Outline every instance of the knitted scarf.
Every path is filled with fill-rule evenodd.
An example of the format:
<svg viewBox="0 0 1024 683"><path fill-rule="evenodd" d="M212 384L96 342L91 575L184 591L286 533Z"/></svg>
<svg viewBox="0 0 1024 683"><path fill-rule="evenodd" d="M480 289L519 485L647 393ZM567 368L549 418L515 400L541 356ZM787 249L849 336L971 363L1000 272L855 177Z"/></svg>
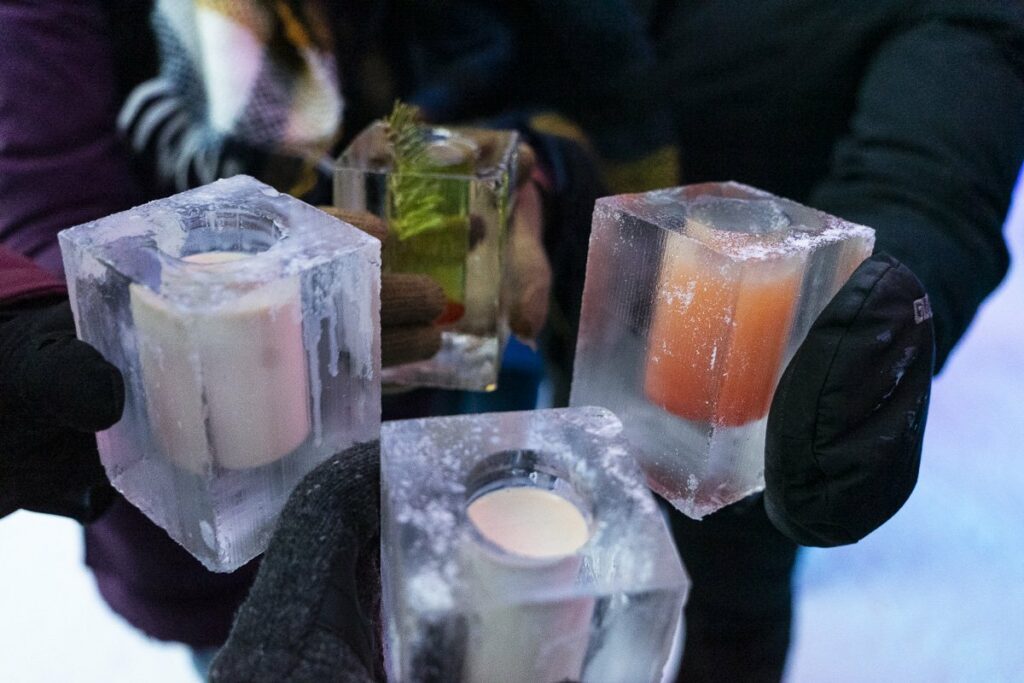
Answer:
<svg viewBox="0 0 1024 683"><path fill-rule="evenodd" d="M343 108L331 36L320 2L313 0L156 0L151 17L160 59L159 75L138 85L126 99L117 124L135 153L146 164L160 192L176 192L241 172L252 174L284 191L301 196L315 183L315 170L339 135Z"/></svg>

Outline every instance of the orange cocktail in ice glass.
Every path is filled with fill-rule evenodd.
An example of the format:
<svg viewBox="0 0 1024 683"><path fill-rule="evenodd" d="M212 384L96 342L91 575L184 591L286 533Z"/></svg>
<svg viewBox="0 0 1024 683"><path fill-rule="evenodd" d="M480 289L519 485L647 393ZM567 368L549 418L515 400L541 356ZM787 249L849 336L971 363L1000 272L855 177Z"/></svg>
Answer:
<svg viewBox="0 0 1024 683"><path fill-rule="evenodd" d="M739 426L766 417L783 361L801 285L802 260L782 255L770 248L788 225L785 214L751 217L750 206L719 199L703 206L697 205L688 221L687 231L691 239L669 234L663 252L649 338L644 383L645 396L654 404L685 419L721 426ZM721 252L746 252L750 260L726 260Z"/></svg>
<svg viewBox="0 0 1024 683"><path fill-rule="evenodd" d="M764 449L770 404L783 369L821 311L873 247L874 231L754 188L729 182L701 184L599 199L595 207L574 368L571 406L604 406L622 417L623 431L653 490L683 513L697 520L764 487Z"/></svg>

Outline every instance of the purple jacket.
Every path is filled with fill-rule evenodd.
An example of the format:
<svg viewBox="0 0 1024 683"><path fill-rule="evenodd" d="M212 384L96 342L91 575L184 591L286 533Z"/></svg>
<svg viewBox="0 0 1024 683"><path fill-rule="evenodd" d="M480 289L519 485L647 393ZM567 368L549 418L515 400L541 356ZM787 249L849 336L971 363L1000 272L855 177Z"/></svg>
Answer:
<svg viewBox="0 0 1024 683"><path fill-rule="evenodd" d="M65 293L66 289L63 281L51 273L46 272L27 258L0 246L0 309L9 304L27 302L36 299L55 297Z"/></svg>
<svg viewBox="0 0 1024 683"><path fill-rule="evenodd" d="M59 230L134 205L140 197L132 177L129 162L118 144L113 123L119 106L115 92L110 39L104 14L98 3L57 0L39 3L0 0L0 240L8 247L30 257L50 272L61 273L61 262L55 235Z"/></svg>
<svg viewBox="0 0 1024 683"><path fill-rule="evenodd" d="M116 45L102 3L83 0L47 0L43 2L0 0L0 244L30 258L51 274L63 275L56 235L59 230L134 206L142 197L127 154L119 143L114 126L121 98L117 91L112 46ZM203 647L220 645L226 638L235 611L245 596L255 574L255 562L232 574L212 574L125 500L118 497L107 514L86 529L86 561L95 574L99 591L114 610L152 637ZM56 293L60 284L0 248L0 301Z"/></svg>

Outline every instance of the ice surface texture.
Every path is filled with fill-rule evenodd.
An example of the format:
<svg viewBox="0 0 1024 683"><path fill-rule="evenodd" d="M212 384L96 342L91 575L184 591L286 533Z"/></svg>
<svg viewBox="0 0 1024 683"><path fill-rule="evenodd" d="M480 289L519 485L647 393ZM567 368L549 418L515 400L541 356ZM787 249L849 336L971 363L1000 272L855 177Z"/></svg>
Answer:
<svg viewBox="0 0 1024 683"><path fill-rule="evenodd" d="M513 683L572 680L640 683L660 680L689 583L660 512L622 438L620 420L602 408L581 408L438 418L386 423L382 431L382 567L389 680L408 682L433 680ZM541 557L504 550L469 520L466 507L497 491L521 491L532 486L531 500L557 500L586 520L590 539L560 555L545 547ZM557 543L559 538L541 527L538 540ZM501 526L521 526L531 515L521 514Z"/></svg>
<svg viewBox="0 0 1024 683"><path fill-rule="evenodd" d="M503 248L509 222L518 140L515 132L468 129L429 129L428 151L437 159L434 171L417 173L395 171L382 124L375 123L361 133L338 159L335 171L334 202L339 208L367 211L386 219L390 231L383 250L384 271L422 273L430 276L443 286L449 304L440 321L444 326L441 349L432 359L385 369L383 378L386 384L472 390L493 390L496 386L501 357L508 334L507 313L500 294L503 275Z"/></svg>
<svg viewBox="0 0 1024 683"><path fill-rule="evenodd" d="M126 405L121 422L97 436L100 454L110 480L121 493L213 571L232 571L264 550L276 517L295 484L317 464L353 443L377 438L380 423L379 316L380 244L365 233L248 177L238 176L66 230L60 240L79 336L94 346L125 375Z"/></svg>
<svg viewBox="0 0 1024 683"><path fill-rule="evenodd" d="M781 373L822 309L874 246L874 231L737 183L712 183L600 199L595 207L570 405L600 405L615 411L624 422L626 438L634 445L652 488L684 513L697 519L763 488L763 451L768 409Z"/></svg>

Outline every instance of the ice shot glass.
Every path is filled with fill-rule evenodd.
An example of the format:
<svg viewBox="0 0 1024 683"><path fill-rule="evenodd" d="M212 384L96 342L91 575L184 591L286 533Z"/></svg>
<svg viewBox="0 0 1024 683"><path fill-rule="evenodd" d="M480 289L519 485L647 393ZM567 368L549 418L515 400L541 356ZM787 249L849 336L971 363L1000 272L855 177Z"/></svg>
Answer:
<svg viewBox="0 0 1024 683"><path fill-rule="evenodd" d="M667 660L689 583L662 516L622 438L620 421L604 409L577 408L411 420L385 424L382 433L382 570L388 675L390 680L503 681L658 681Z"/></svg>
<svg viewBox="0 0 1024 683"><path fill-rule="evenodd" d="M570 405L600 405L615 411L624 422L626 438L634 445L652 488L684 513L698 519L763 488L765 430L771 401L781 373L823 308L874 246L874 231L738 183L711 183L600 199L595 207Z"/></svg>
<svg viewBox="0 0 1024 683"><path fill-rule="evenodd" d="M97 436L100 455L111 483L129 500L212 571L232 571L264 550L277 516L293 487L316 465L353 443L378 438L380 419L379 330L380 244L362 232L246 176L237 176L63 231L59 236L78 334L122 371L127 402L120 422Z"/></svg>
<svg viewBox="0 0 1024 683"><path fill-rule="evenodd" d="M334 180L334 203L341 209L367 211L385 219L390 229L382 251L384 272L427 274L443 287L447 306L437 322L442 328L442 347L433 358L384 369L385 385L490 391L496 388L502 353L509 334L506 308L501 296L504 267L503 251L509 224L519 136L514 132L463 128L425 128L426 154L431 161L422 172L397 172L393 163L384 125L378 121L359 134L336 161Z"/></svg>

